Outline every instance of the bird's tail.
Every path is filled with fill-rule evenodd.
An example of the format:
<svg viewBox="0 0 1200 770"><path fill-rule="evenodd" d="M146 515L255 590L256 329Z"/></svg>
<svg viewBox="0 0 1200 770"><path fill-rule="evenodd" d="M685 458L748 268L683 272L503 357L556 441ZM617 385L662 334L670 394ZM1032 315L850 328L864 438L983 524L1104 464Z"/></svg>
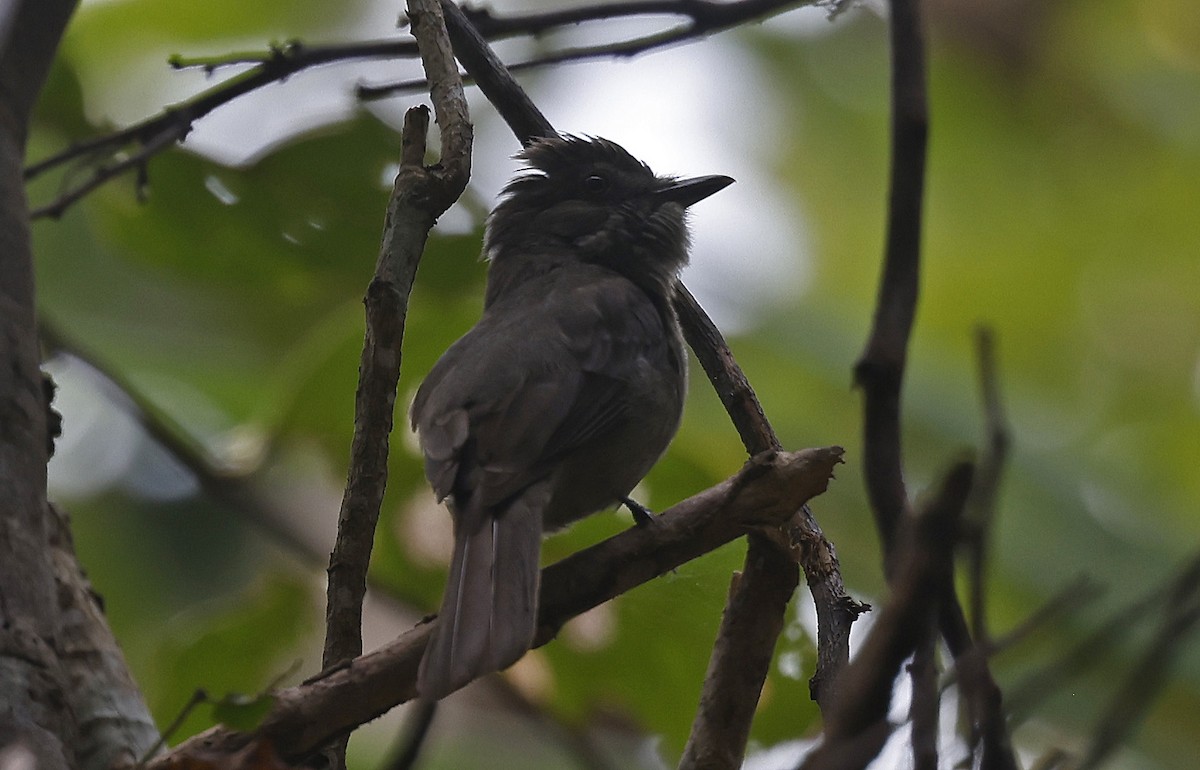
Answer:
<svg viewBox="0 0 1200 770"><path fill-rule="evenodd" d="M530 648L536 630L542 514L548 498L547 484L539 483L525 490L499 515L473 515L465 511L456 518L455 546L446 588L437 622L420 665L417 686L419 695L426 700L438 700L480 676L503 669L515 662Z"/></svg>

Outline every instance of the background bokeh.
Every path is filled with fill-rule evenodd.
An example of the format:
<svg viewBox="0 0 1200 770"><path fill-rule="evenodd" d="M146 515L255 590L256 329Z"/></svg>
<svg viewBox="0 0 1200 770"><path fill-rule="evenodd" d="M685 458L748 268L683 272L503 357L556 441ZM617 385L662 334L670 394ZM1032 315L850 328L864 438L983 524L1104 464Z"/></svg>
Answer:
<svg viewBox="0 0 1200 770"><path fill-rule="evenodd" d="M325 66L253 93L199 121L185 145L152 160L144 203L128 178L103 187L58 220L35 224L40 310L50 336L80 355L51 358L66 426L51 468L52 494L71 510L80 553L160 726L168 724L198 686L218 695L295 682L319 668L323 569L345 473L362 328L361 297L371 273L398 151L398 116L421 95L357 104L353 85L413 76L414 61ZM1076 602L993 662L1001 684L1011 695L1104 621L1165 582L1200 545L1200 6L1190 0L1007 0L985 4L929 0L932 125L922 293L904 403L906 462L911 489L919 493L958 452L980 445L982 430L972 328L986 322L999 337L1003 391L1015 442L998 510L988 596L991 625L999 635L1082 575L1105 589L1098 599ZM635 60L569 65L521 77L558 129L616 139L663 173L730 173L739 183L693 210L695 250L685 279L721 325L787 446L845 445L849 462L815 512L837 547L851 591L870 602L882 597L878 547L859 476L860 399L849 383L870 319L882 246L887 160L886 22L869 6L830 19L810 8ZM451 699L428 747L428 767L576 767L582 740L623 767L673 765L687 734L728 583L744 547L735 543L587 615L499 682L479 685ZM284 41L333 42L394 35L399 6L384 2L113 0L84 3L69 29L33 128L30 159L155 113L237 70L172 72L168 55L216 56ZM478 317L485 268L477 259L483 217L512 170L515 141L478 93L471 93L477 139L473 185L430 240L411 305L398 410L440 352ZM388 639L437 605L448 551L448 519L432 504L409 436L394 440L391 477L374 560L367 643ZM1090 659L1088 669L1020 716L1016 742L1026 758L1049 746L1083 747L1157 621L1130 616L1130 634ZM639 494L659 509L736 471L744 454L716 399L697 370L681 434ZM800 597L781 643L752 739L756 752L815 734L817 713L805 696L814 658L809 603ZM1115 767L1189 769L1200 749L1200 652L1191 644L1137 738ZM658 19L596 25L499 47L511 61L557 46L658 28ZM546 543L552 560L628 525L627 515L599 515ZM377 767L402 728L394 718L374 725L351 745L354 767ZM76 168L30 184L35 205L88 171ZM171 442L151 440L126 390ZM211 725L211 712L198 709L175 738ZM498 14L552 6L496 0Z"/></svg>

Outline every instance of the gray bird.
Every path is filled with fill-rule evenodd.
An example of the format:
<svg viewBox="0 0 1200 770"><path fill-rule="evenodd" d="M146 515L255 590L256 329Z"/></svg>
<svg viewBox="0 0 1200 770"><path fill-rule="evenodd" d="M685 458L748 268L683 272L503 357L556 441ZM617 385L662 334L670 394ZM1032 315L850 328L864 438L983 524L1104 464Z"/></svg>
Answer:
<svg viewBox="0 0 1200 770"><path fill-rule="evenodd" d="M419 671L418 692L424 699L438 699L482 675L509 667L529 649L536 632L540 545L543 534L622 501L664 452L679 425L686 389L686 359L672 298L689 250L684 209L734 181L721 175L686 179L660 177L618 145L604 139L569 137L539 140L519 155L530 167L508 184L487 223L483 254L490 262L483 315L476 325L444 353L420 387L410 412L425 459L426 474L439 500L449 498L456 538L443 602Z"/></svg>

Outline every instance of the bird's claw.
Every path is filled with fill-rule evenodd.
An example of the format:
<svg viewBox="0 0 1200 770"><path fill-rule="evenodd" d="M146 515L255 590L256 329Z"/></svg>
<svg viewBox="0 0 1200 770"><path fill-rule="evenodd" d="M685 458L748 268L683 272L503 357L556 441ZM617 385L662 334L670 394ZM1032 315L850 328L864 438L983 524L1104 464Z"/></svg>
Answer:
<svg viewBox="0 0 1200 770"><path fill-rule="evenodd" d="M636 526L642 527L653 524L655 519L653 512L649 509L627 496L620 498L620 502L628 508L632 515Z"/></svg>

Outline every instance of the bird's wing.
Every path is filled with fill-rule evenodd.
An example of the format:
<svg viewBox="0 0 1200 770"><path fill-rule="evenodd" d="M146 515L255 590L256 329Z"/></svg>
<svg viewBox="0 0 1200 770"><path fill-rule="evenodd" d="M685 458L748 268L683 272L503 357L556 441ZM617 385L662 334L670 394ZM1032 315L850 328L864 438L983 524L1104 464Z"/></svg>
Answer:
<svg viewBox="0 0 1200 770"><path fill-rule="evenodd" d="M618 275L573 267L557 271L539 280L536 291L522 291L519 296L495 303L472 331L453 345L431 371L414 401L412 416L426 459L427 474L438 496L482 495L472 510L492 508L545 476L559 457L618 424L633 397L631 383L655 366L660 357L671 355L666 329L655 306L642 290Z"/></svg>

